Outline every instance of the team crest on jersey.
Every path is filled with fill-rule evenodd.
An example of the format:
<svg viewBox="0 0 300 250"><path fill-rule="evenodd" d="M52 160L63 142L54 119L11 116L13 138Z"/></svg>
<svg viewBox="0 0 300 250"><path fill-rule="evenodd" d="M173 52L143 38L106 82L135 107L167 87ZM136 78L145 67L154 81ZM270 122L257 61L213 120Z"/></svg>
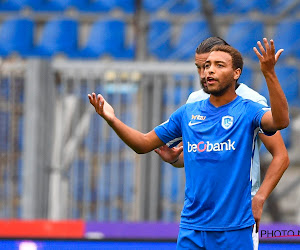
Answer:
<svg viewBox="0 0 300 250"><path fill-rule="evenodd" d="M233 117L231 116L223 116L222 118L222 122L221 124L223 128L227 130L232 127L233 123Z"/></svg>

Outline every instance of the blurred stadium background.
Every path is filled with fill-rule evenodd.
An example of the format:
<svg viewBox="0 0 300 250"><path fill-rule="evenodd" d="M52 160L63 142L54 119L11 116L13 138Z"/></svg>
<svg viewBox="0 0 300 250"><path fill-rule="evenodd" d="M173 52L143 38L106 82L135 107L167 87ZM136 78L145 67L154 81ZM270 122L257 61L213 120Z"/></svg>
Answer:
<svg viewBox="0 0 300 250"><path fill-rule="evenodd" d="M277 49L285 49L276 67L277 73L290 105L291 125L282 134L290 154L291 164L265 206L262 222L267 223L280 222L300 225L300 120L299 116L300 100L299 80L300 64L300 0L260 0L246 1L230 0L93 0L1 0L0 5L0 54L1 58L0 75L0 218L7 221L18 219L76 220L106 222L145 222L178 223L184 199L184 171L162 162L156 154L138 155L131 151L95 113L89 104L87 94L93 91L102 93L115 109L117 116L127 124L145 132L164 121L177 108L184 103L191 92L199 88L199 81L193 59L196 46L204 39L210 36L219 36L241 51L245 60L245 68L240 80L266 96L266 88L257 59L252 49L262 37L273 38ZM271 159L270 154L263 148L261 152L262 171L266 168Z"/></svg>

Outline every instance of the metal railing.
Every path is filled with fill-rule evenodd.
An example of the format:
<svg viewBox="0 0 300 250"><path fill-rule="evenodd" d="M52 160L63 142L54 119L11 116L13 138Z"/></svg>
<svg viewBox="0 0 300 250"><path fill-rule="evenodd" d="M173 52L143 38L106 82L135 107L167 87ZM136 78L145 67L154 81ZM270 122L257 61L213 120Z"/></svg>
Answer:
<svg viewBox="0 0 300 250"><path fill-rule="evenodd" d="M17 126L18 117L8 124L7 119L1 118L3 132L1 136L14 133L18 136L17 141L24 141L23 148L14 148L15 159L11 163L1 160L2 170L1 182L3 194L1 213L2 217L39 218L61 219L70 218L79 218L103 221L115 221L158 220L173 221L179 218L184 196L184 172L161 162L158 156L153 152L146 155L137 155L118 138L113 131L94 111L88 101L87 94L93 92L102 93L115 110L117 116L128 125L144 132L148 132L166 119L174 110L185 102L188 94L198 87L198 80L194 67L189 63L137 63L129 62L111 63L83 61L45 61L34 59L21 63L7 63L2 69L10 74L2 74L1 81L2 86L7 76L7 84L16 96L15 85L22 82L22 103L13 105L15 99L1 95L1 103L10 106L19 111L18 115L23 119L21 125ZM1 152L1 157L12 159L7 148L5 152ZM5 115L16 113L11 108ZM14 140L13 136L7 140L7 145Z"/></svg>

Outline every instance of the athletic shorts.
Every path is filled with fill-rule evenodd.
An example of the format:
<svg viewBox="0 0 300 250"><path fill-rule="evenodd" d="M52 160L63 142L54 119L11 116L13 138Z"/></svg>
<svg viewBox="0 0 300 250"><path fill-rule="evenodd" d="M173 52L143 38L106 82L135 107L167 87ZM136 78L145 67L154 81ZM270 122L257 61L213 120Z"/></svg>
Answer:
<svg viewBox="0 0 300 250"><path fill-rule="evenodd" d="M253 250L252 230L252 226L238 230L226 231L202 231L194 230L190 229L180 228L177 241L177 249L202 249L209 250L224 249L229 250L227 249L234 250Z"/></svg>

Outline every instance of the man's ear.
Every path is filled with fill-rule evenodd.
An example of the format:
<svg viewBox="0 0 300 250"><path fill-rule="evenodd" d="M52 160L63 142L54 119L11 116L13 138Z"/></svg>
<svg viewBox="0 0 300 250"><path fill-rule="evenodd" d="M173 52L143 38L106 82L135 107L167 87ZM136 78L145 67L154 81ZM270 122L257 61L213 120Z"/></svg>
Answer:
<svg viewBox="0 0 300 250"><path fill-rule="evenodd" d="M242 69L238 68L234 70L234 79L237 80L238 80L240 76L242 71L240 70Z"/></svg>

